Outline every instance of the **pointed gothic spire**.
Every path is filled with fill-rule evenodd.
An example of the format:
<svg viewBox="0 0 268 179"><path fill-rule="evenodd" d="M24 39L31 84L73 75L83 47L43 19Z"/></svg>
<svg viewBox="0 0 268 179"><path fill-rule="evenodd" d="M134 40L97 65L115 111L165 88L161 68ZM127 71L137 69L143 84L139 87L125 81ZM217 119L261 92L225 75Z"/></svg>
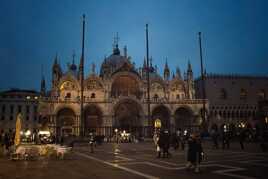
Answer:
<svg viewBox="0 0 268 179"><path fill-rule="evenodd" d="M150 68L152 68L152 62L153 60L151 55L150 62Z"/></svg>
<svg viewBox="0 0 268 179"><path fill-rule="evenodd" d="M166 58L165 65L165 69L168 69L167 56Z"/></svg>
<svg viewBox="0 0 268 179"><path fill-rule="evenodd" d="M72 64L75 64L75 51L73 49L72 60Z"/></svg>
<svg viewBox="0 0 268 179"><path fill-rule="evenodd" d="M174 70L172 73L172 79L176 78L175 77Z"/></svg>
<svg viewBox="0 0 268 179"><path fill-rule="evenodd" d="M170 74L170 72L167 61L167 57L166 60L164 70L164 78L165 80L169 80Z"/></svg>
<svg viewBox="0 0 268 179"><path fill-rule="evenodd" d="M189 59L188 61L188 67L187 71L190 72L192 72L192 67Z"/></svg>
<svg viewBox="0 0 268 179"><path fill-rule="evenodd" d="M127 46L125 44L124 49L124 57L127 58Z"/></svg>
<svg viewBox="0 0 268 179"><path fill-rule="evenodd" d="M157 73L158 69L157 65L155 65L155 73Z"/></svg>
<svg viewBox="0 0 268 179"><path fill-rule="evenodd" d="M46 90L45 79L43 71L43 64L41 67L41 77L42 75L41 80L40 92L41 96L45 96Z"/></svg>
<svg viewBox="0 0 268 179"><path fill-rule="evenodd" d="M143 69L144 68L146 68L146 58L144 57Z"/></svg>
<svg viewBox="0 0 268 179"><path fill-rule="evenodd" d="M58 54L56 52L56 55L54 59L54 65L57 65L58 63Z"/></svg>
<svg viewBox="0 0 268 179"><path fill-rule="evenodd" d="M91 73L94 74L95 74L95 70L96 66L94 62L93 61L91 68Z"/></svg>
<svg viewBox="0 0 268 179"><path fill-rule="evenodd" d="M75 63L75 53L73 50L72 60L72 64L70 65L69 63L69 69L73 71L76 71L77 67Z"/></svg>
<svg viewBox="0 0 268 179"><path fill-rule="evenodd" d="M181 79L181 73L179 67L177 65L176 70L176 77L180 79Z"/></svg>

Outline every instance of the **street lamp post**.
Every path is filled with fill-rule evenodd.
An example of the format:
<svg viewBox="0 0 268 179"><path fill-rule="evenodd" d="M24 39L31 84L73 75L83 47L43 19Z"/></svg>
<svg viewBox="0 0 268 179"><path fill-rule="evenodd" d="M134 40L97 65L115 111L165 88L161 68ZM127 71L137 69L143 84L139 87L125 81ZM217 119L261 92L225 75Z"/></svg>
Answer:
<svg viewBox="0 0 268 179"><path fill-rule="evenodd" d="M206 130L207 129L206 112L206 108L205 104L206 106L205 98L206 100L205 84L205 77L203 65L202 48L201 36L201 32L198 33L199 39L199 46L200 56L201 77L202 93L202 115L201 113L202 119L202 124L203 130Z"/></svg>
<svg viewBox="0 0 268 179"><path fill-rule="evenodd" d="M80 127L81 125L80 130L80 136L84 136L85 134L85 129L84 112L83 108L84 102L84 49L85 33L85 15L83 15L83 20L82 43L82 52L81 56L79 69L80 71L81 94L80 101L80 123L81 121Z"/></svg>
<svg viewBox="0 0 268 179"><path fill-rule="evenodd" d="M151 129L153 129L153 126L151 121L150 108L150 76L149 61L149 49L148 34L148 24L146 24L146 64L147 68L146 72L147 82L147 106L148 112L147 110L148 116L148 126L151 126Z"/></svg>

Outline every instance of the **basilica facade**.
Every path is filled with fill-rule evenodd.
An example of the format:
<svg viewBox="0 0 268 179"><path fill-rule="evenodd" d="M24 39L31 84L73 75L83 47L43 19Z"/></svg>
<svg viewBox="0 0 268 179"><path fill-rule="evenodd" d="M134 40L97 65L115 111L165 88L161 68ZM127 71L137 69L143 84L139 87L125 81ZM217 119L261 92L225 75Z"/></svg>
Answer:
<svg viewBox="0 0 268 179"><path fill-rule="evenodd" d="M147 67L145 60L142 67L136 68L130 56L128 56L126 46L123 50L122 55L117 43L113 48L112 54L104 59L101 65L99 74L96 73L94 63L89 75L84 77L82 72L81 61L78 67L74 62L68 66L68 70L64 73L58 62L58 58L55 57L52 69L52 88L46 92L44 87L42 88L39 106L39 111L42 124L47 126L51 132L58 136L63 135L71 135L80 136L83 129L85 135L91 131L95 131L98 135L113 135L115 129L128 131L134 135L145 136L152 136L156 119L161 122L161 128L173 131L179 128L184 129L199 125L201 121L201 112L203 100L195 98L194 82L192 69L190 63L188 63L188 68L186 73L182 76L179 69L176 70L176 74L171 75L167 62L164 67L164 74L160 75L157 70L152 64L152 59ZM150 97L148 101L148 81L146 76L148 70L149 76L149 91ZM81 91L83 85L83 102L81 106ZM207 108L209 103L205 100Z"/></svg>

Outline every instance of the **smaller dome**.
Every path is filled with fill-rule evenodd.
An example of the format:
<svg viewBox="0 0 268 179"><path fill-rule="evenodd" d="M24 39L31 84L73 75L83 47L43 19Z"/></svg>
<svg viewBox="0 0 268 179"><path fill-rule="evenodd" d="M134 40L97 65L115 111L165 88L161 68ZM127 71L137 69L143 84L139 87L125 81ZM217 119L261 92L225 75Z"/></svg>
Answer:
<svg viewBox="0 0 268 179"><path fill-rule="evenodd" d="M70 67L70 70L75 71L77 70L77 66L73 63Z"/></svg>

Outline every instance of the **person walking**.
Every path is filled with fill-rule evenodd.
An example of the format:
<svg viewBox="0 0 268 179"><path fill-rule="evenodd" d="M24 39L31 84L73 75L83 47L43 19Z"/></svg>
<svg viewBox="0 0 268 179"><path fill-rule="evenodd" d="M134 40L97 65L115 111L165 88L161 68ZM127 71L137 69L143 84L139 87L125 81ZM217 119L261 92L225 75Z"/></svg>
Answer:
<svg viewBox="0 0 268 179"><path fill-rule="evenodd" d="M158 143L159 148L158 153L158 158L161 158L161 153L164 149L163 150L164 146L164 141L165 143L164 139L165 141L164 136L164 132L162 131L160 131L159 139L157 145Z"/></svg>
<svg viewBox="0 0 268 179"><path fill-rule="evenodd" d="M195 145L194 147L196 140L195 142L195 138L194 134L191 134L188 140L187 158L187 162L186 167L188 169L192 169L194 167L195 157Z"/></svg>
<svg viewBox="0 0 268 179"><path fill-rule="evenodd" d="M245 129L241 129L241 130L238 137L239 137L239 141L241 149L242 150L244 150L244 143L246 136L246 130Z"/></svg>
<svg viewBox="0 0 268 179"><path fill-rule="evenodd" d="M229 149L230 147L230 135L228 130L227 129L226 125L224 125L224 127L222 131L222 149L226 149L225 148Z"/></svg>
<svg viewBox="0 0 268 179"><path fill-rule="evenodd" d="M153 138L154 143L156 148L157 156L159 158L160 158L161 152L160 148L158 144L159 138L159 134L156 132L155 131Z"/></svg>
<svg viewBox="0 0 268 179"><path fill-rule="evenodd" d="M203 153L203 149L201 143L201 139L199 135L195 135L193 134L189 137L188 142L188 146L187 161L186 168L187 170L194 169L194 172L199 173L200 171L200 167L199 167L202 160Z"/></svg>
<svg viewBox="0 0 268 179"><path fill-rule="evenodd" d="M170 138L169 131L167 130L165 130L163 136L164 141L163 142L163 158L166 158L164 157L168 158L170 155L169 151L170 143Z"/></svg>
<svg viewBox="0 0 268 179"><path fill-rule="evenodd" d="M94 133L90 133L89 135L89 139L90 151L92 153L94 153L94 148L95 138L93 134Z"/></svg>
<svg viewBox="0 0 268 179"><path fill-rule="evenodd" d="M200 171L200 164L202 160L204 155L203 150L202 144L201 142L201 138L199 134L196 138L195 148L196 158L195 169L195 173L199 173Z"/></svg>
<svg viewBox="0 0 268 179"><path fill-rule="evenodd" d="M216 128L212 129L211 134L211 135L213 142L213 147L216 149L218 149L218 138L219 136L218 131Z"/></svg>

